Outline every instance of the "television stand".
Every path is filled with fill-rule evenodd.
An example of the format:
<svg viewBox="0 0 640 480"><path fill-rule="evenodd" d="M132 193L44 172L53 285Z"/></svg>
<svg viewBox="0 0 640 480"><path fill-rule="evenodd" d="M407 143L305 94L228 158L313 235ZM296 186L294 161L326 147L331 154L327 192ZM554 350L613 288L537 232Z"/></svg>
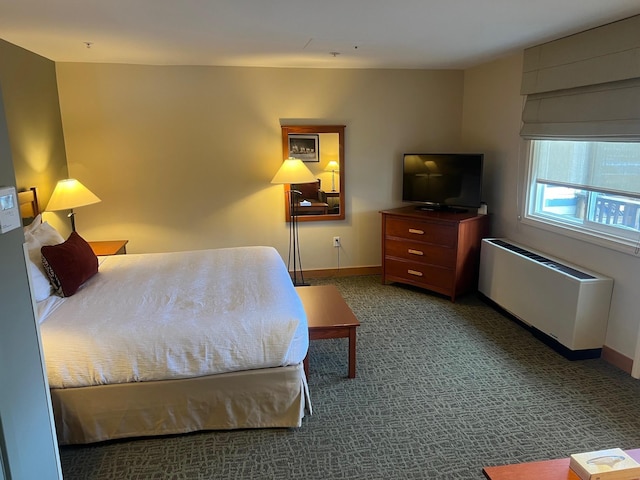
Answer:
<svg viewBox="0 0 640 480"><path fill-rule="evenodd" d="M382 211L382 283L398 282L430 290L449 297L453 302L457 296L477 289L479 263L481 240L489 235L489 217L472 211L465 213L453 213L447 210L423 211L411 206Z"/></svg>
<svg viewBox="0 0 640 480"><path fill-rule="evenodd" d="M423 211L436 211L454 213L467 213L468 209L460 207L451 206L435 205L422 205L416 207L416 210Z"/></svg>

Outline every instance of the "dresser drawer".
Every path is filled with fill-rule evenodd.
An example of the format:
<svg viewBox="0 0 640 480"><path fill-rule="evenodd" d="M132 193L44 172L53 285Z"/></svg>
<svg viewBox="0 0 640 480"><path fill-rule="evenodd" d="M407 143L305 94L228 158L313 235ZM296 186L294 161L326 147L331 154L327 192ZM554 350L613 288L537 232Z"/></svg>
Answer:
<svg viewBox="0 0 640 480"><path fill-rule="evenodd" d="M479 215L475 212L420 211L411 205L382 212L382 283L392 282L403 283L430 290L450 297L453 302L457 295L474 290L477 286L480 244L482 237L489 235L488 215Z"/></svg>
<svg viewBox="0 0 640 480"><path fill-rule="evenodd" d="M457 240L457 229L453 226L442 225L416 221L412 219L404 219L391 217L386 220L386 228L385 235L410 239L415 241L426 242L439 245L443 245L455 248Z"/></svg>
<svg viewBox="0 0 640 480"><path fill-rule="evenodd" d="M387 256L396 257L414 262L437 265L439 266L450 267L455 264L456 256L456 252L453 248L407 240L387 239L385 243L385 253Z"/></svg>
<svg viewBox="0 0 640 480"><path fill-rule="evenodd" d="M427 286L437 287L448 291L452 288L454 275L452 269L440 267L432 265L418 264L414 262L386 258L385 261L385 275L395 277L407 280L413 283L417 283Z"/></svg>

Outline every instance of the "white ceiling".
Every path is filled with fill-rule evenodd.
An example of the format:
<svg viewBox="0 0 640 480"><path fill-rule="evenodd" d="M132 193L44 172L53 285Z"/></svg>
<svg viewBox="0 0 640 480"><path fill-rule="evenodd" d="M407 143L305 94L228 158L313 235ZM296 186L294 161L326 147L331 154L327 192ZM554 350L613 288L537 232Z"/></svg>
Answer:
<svg viewBox="0 0 640 480"><path fill-rule="evenodd" d="M523 48L564 36L640 13L640 0L101 0L0 0L0 38L58 62L87 62L176 65L266 66L277 67L455 69L467 68Z"/></svg>

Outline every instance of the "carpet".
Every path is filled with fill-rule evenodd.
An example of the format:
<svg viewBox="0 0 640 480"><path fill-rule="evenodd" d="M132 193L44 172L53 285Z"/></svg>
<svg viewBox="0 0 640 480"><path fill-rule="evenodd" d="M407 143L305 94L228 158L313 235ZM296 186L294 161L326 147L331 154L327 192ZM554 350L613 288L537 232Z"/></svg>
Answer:
<svg viewBox="0 0 640 480"><path fill-rule="evenodd" d="M625 449L640 447L640 382L600 359L569 361L532 336L526 329L495 310L473 294L460 297L453 303L439 295L400 285L381 285L379 276L310 279L312 285L335 284L359 320L356 379L347 379L347 338L311 342L309 383L314 414L305 418L300 429L254 430L202 432L185 435L117 441L94 445L61 447L60 454L65 480L169 479L483 479L482 466L566 457L571 453L617 447Z"/></svg>

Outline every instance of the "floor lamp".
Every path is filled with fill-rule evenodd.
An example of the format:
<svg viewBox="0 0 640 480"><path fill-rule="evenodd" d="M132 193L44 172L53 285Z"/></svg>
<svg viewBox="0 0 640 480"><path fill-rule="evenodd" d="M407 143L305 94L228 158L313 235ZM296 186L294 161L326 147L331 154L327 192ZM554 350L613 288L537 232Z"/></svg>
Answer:
<svg viewBox="0 0 640 480"><path fill-rule="evenodd" d="M289 187L288 195L290 219L289 230L289 237L288 270L291 272L293 284L297 286L307 285L304 281L300 256L298 233L298 215L297 208L298 202L296 197L302 193ZM299 159L291 157L285 160L272 180L271 184L296 184L317 182L316 178L306 165ZM291 270L291 263L293 263L293 270Z"/></svg>

